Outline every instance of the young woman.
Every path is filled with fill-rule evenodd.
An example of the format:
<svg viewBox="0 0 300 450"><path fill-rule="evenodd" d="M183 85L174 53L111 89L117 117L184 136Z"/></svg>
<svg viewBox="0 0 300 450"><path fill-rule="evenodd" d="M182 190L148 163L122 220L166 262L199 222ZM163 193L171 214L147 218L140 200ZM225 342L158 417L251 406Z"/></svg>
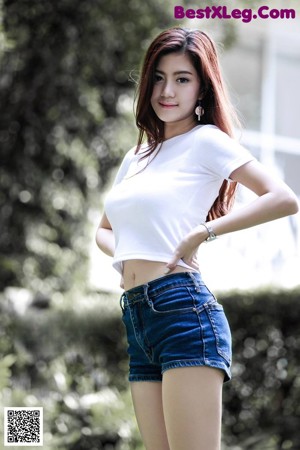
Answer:
<svg viewBox="0 0 300 450"><path fill-rule="evenodd" d="M131 389L134 406L143 441L147 450L219 450L221 438L221 399L223 382L230 379L231 349L230 330L222 307L202 280L197 259L197 250L202 243L221 235L250 227L298 212L296 197L283 182L270 175L266 169L232 138L232 111L225 91L214 44L206 34L197 30L174 28L161 33L150 46L146 55L140 78L136 115L139 132L138 144L126 154L111 191L107 196L104 213L97 231L96 241L101 250L114 258L113 265L121 274L125 291L121 298L123 320L127 331ZM229 213L237 183L242 184L258 195L251 204Z"/></svg>

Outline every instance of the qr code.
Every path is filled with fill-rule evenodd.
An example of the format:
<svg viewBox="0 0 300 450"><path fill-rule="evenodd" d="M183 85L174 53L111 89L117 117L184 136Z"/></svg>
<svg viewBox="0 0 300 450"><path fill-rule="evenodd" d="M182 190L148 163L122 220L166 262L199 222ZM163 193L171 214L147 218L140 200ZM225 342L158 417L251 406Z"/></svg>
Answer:
<svg viewBox="0 0 300 450"><path fill-rule="evenodd" d="M43 407L4 407L4 446L43 446Z"/></svg>

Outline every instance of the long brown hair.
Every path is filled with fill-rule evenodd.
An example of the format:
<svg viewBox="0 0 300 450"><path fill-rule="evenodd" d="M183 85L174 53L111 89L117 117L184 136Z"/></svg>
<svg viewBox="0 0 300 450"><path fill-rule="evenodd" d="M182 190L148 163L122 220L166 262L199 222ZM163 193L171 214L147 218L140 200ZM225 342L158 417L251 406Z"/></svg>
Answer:
<svg viewBox="0 0 300 450"><path fill-rule="evenodd" d="M143 154L143 158L152 154L157 146L164 141L164 122L157 117L151 105L151 99L155 77L155 71L161 57L174 52L188 54L199 76L204 114L201 118L201 124L213 124L229 135L233 137L233 123L238 121L228 97L222 77L215 45L206 33L196 30L175 27L162 32L151 44L145 56L137 92L136 121L139 132L136 154L138 153L146 134L148 146ZM218 195L207 216L207 221L225 215L233 205L237 184L224 180Z"/></svg>

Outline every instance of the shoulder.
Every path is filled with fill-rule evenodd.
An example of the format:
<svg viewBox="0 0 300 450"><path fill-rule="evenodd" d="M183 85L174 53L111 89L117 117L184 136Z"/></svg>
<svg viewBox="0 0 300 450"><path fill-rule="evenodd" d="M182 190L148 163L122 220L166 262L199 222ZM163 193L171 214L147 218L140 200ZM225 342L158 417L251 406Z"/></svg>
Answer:
<svg viewBox="0 0 300 450"><path fill-rule="evenodd" d="M128 151L125 153L123 161L127 161L131 162L132 160L136 160L143 156L143 154L147 151L148 147L148 146L145 142L144 145L143 143L137 151L137 145L133 147Z"/></svg>
<svg viewBox="0 0 300 450"><path fill-rule="evenodd" d="M127 151L124 155L120 165L119 166L115 179L114 184L115 185L120 183L127 173L136 155L135 154L136 147L134 147Z"/></svg>
<svg viewBox="0 0 300 450"><path fill-rule="evenodd" d="M233 155L236 153L249 153L240 143L236 138L230 136L214 125L204 125L197 130L196 129L194 145L199 149L201 148L205 149L208 148L212 151L225 155L229 153L229 155Z"/></svg>
<svg viewBox="0 0 300 450"><path fill-rule="evenodd" d="M238 167L249 161L254 159L248 150L239 143L236 139L231 137L214 125L203 125L196 133L194 144L194 153L203 166L224 178L228 178L231 172Z"/></svg>
<svg viewBox="0 0 300 450"><path fill-rule="evenodd" d="M126 152L123 158L123 161L130 161L134 158L136 150L136 146L133 147Z"/></svg>
<svg viewBox="0 0 300 450"><path fill-rule="evenodd" d="M220 146L225 145L229 142L233 143L234 142L238 142L233 138L231 137L216 126L211 124L200 126L199 127L195 133L195 138L196 142L208 143L208 144Z"/></svg>
<svg viewBox="0 0 300 450"><path fill-rule="evenodd" d="M123 171L129 168L129 167L134 160L138 157L136 153L136 146L134 146L124 154L122 161L121 159L120 169Z"/></svg>

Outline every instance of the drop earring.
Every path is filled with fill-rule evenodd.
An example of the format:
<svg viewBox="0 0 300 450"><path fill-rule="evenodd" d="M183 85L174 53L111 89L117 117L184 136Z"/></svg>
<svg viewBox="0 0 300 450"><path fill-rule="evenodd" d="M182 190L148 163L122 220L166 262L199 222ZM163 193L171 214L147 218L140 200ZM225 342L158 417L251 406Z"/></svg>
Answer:
<svg viewBox="0 0 300 450"><path fill-rule="evenodd" d="M200 99L198 101L198 105L195 110L195 114L197 115L199 123L201 121L201 117L204 113L204 108L202 107L202 103Z"/></svg>

